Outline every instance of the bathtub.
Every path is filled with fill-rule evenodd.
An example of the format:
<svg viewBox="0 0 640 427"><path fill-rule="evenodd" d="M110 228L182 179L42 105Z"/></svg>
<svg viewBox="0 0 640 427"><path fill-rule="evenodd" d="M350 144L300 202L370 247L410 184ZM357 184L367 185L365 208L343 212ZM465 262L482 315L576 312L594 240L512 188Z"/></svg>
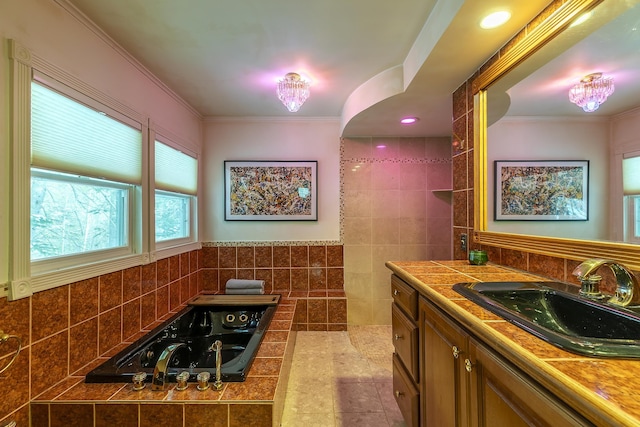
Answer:
<svg viewBox="0 0 640 427"><path fill-rule="evenodd" d="M192 300L187 306L158 327L88 373L84 380L88 383L131 382L133 375L139 372L147 372L146 382L151 381L156 363L167 346L174 344L187 344L177 349L170 360L167 375L167 382L176 382L176 375L184 371L189 372L189 382L195 382L198 374L205 371L214 376L216 368L215 352L212 346L216 340L222 341L222 355L221 378L223 382L240 382L244 380L275 311L280 295L202 295Z"/></svg>

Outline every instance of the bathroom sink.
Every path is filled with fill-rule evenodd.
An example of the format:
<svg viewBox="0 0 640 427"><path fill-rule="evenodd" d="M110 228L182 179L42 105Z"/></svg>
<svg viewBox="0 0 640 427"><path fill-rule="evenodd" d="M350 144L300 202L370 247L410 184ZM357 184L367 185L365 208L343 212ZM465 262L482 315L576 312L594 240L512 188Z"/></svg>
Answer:
<svg viewBox="0 0 640 427"><path fill-rule="evenodd" d="M614 306L604 302L596 302L577 295L565 284L554 282L480 282L478 283L461 283L454 285L453 289L473 302L527 331L556 346L571 352L589 356L613 358L640 358L640 315L633 310Z"/></svg>

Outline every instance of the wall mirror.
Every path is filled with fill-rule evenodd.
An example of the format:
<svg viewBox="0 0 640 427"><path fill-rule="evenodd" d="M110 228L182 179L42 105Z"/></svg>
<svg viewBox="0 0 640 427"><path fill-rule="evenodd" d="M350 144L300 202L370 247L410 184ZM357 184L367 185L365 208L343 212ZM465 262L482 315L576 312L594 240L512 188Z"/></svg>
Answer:
<svg viewBox="0 0 640 427"><path fill-rule="evenodd" d="M504 55L474 81L475 98L476 240L481 243L576 259L598 256L615 258L635 268L640 267L640 228L636 217L640 217L640 202L634 198L633 180L623 177L623 162L627 163L627 172L640 169L628 166L640 153L640 2L619 0L588 1L568 1L519 43L515 53ZM558 175L567 176L566 170L555 168L556 162L588 161L588 181L584 189L588 195L588 211L568 220L566 216L547 215L560 204L564 210L576 205L566 195L572 181L558 180ZM596 111L588 113L569 101L568 91L582 78L596 71L614 80L615 91ZM500 169L496 177L495 161L509 165L510 169ZM518 172L520 167L526 179L522 180L505 172ZM553 167L523 169L532 162ZM512 208L503 203L515 203L513 210L518 215L500 215ZM531 206L548 210L538 217ZM578 24L573 23L584 16L589 18Z"/></svg>

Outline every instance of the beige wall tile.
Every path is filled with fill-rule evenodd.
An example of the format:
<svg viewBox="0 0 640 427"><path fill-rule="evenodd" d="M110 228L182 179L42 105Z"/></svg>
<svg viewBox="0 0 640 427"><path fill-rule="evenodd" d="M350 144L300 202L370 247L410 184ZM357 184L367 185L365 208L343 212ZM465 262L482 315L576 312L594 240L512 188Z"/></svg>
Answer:
<svg viewBox="0 0 640 427"><path fill-rule="evenodd" d="M372 226L372 222L371 218L344 218L344 243L347 245L366 245L371 244Z"/></svg>
<svg viewBox="0 0 640 427"><path fill-rule="evenodd" d="M401 163L399 169L399 188L403 190L424 190L427 182L427 170L433 166L428 166L422 163Z"/></svg>
<svg viewBox="0 0 640 427"><path fill-rule="evenodd" d="M431 192L432 188L440 189L451 188L451 138L392 138L360 138L344 140L342 161L343 173L343 236L345 244L345 290L348 300L349 324L390 324L389 293L389 272L384 263L390 260L427 260L427 254L446 259L451 257L451 193ZM428 227L443 227L448 223L444 230L432 231L430 241Z"/></svg>
<svg viewBox="0 0 640 427"><path fill-rule="evenodd" d="M423 219L428 216L430 216L427 207L427 193L423 190L416 190L414 191L401 191L399 195L400 205L398 211L398 217L419 218Z"/></svg>
<svg viewBox="0 0 640 427"><path fill-rule="evenodd" d="M370 273L372 268L371 257L371 251L369 246L344 245L345 274L345 278L347 273Z"/></svg>
<svg viewBox="0 0 640 427"><path fill-rule="evenodd" d="M426 251L426 245L402 245L400 248L400 259L405 260L423 260L428 259Z"/></svg>
<svg viewBox="0 0 640 427"><path fill-rule="evenodd" d="M371 189L371 165L355 162L349 162L344 164L343 186L344 190L367 190Z"/></svg>
<svg viewBox="0 0 640 427"><path fill-rule="evenodd" d="M400 211L401 197L400 199L401 192L397 190L381 190L372 192L372 218L396 218L400 215Z"/></svg>
<svg viewBox="0 0 640 427"><path fill-rule="evenodd" d="M345 292L350 304L351 298L360 299L371 299L371 293L372 273L349 273L345 275Z"/></svg>
<svg viewBox="0 0 640 427"><path fill-rule="evenodd" d="M396 220L390 220L390 218L396 218L394 217L387 218L382 218L374 219L372 223L372 236L371 243L377 245L381 245L400 244L400 223Z"/></svg>
<svg viewBox="0 0 640 427"><path fill-rule="evenodd" d="M369 190L344 190L344 218L363 218L361 217L370 218L372 215L372 207L371 200L374 193Z"/></svg>
<svg viewBox="0 0 640 427"><path fill-rule="evenodd" d="M400 138L388 137L390 138L374 138L372 141L372 158L377 159L391 159L398 158L400 154Z"/></svg>
<svg viewBox="0 0 640 427"><path fill-rule="evenodd" d="M372 307L372 299L365 299L353 298L349 299L347 317L348 324L365 325L369 324L373 324Z"/></svg>
<svg viewBox="0 0 640 427"><path fill-rule="evenodd" d="M353 139L349 138L345 138L343 141L343 145L344 149L343 156L346 159L359 158L363 158L370 159L372 156L372 145L371 138L357 138Z"/></svg>
<svg viewBox="0 0 640 427"><path fill-rule="evenodd" d="M402 138L399 143L399 157L403 159L420 159L425 158L425 138Z"/></svg>
<svg viewBox="0 0 640 427"><path fill-rule="evenodd" d="M373 299L372 302L373 309L372 314L372 324L377 325L387 325L391 324L391 306L393 301L390 297L389 299Z"/></svg>
<svg viewBox="0 0 640 427"><path fill-rule="evenodd" d="M371 190L394 190L400 188L400 171L402 164L398 163L393 163L386 162L382 163L373 163L371 166Z"/></svg>

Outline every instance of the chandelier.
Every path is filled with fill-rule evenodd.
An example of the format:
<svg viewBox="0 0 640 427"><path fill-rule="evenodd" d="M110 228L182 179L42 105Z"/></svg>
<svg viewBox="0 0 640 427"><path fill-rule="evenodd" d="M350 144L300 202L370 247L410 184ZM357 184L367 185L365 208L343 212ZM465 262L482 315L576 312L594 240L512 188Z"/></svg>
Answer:
<svg viewBox="0 0 640 427"><path fill-rule="evenodd" d="M603 77L601 73L593 73L582 78L580 82L570 89L569 94L569 100L582 108L586 112L594 112L614 91L613 78Z"/></svg>
<svg viewBox="0 0 640 427"><path fill-rule="evenodd" d="M284 78L278 81L277 86L277 95L281 102L285 105L289 112L297 112L310 95L309 86L309 82L303 80L299 74L290 72L286 74Z"/></svg>

